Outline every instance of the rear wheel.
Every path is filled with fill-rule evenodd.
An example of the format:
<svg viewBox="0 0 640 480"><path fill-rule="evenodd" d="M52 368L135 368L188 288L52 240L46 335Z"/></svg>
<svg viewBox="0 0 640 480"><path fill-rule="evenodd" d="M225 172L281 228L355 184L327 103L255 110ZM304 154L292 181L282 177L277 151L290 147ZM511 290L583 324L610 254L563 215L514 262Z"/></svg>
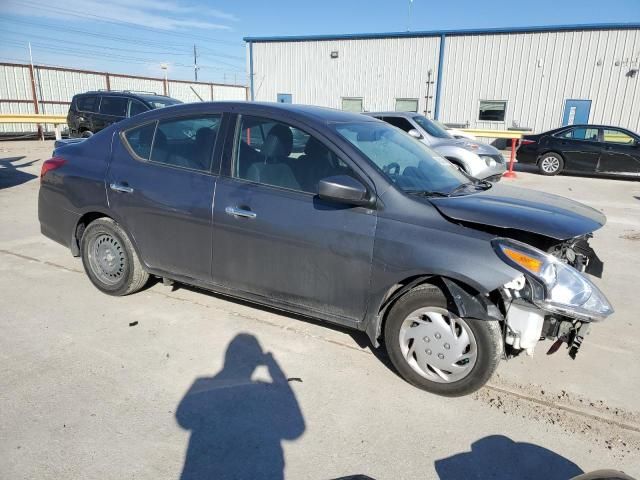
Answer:
<svg viewBox="0 0 640 480"><path fill-rule="evenodd" d="M423 285L414 289L400 298L390 311L385 327L385 344L392 363L403 378L419 388L444 396L461 396L471 393L484 385L492 375L498 364L503 351L501 330L498 322L465 318L461 318L447 308L447 300L441 290L433 285Z"/></svg>
<svg viewBox="0 0 640 480"><path fill-rule="evenodd" d="M116 296L128 295L137 291L144 287L149 277L138 258L132 244L124 231L116 222L109 218L100 218L89 224L83 234L81 241L81 252L84 269L89 278L98 289L105 293Z"/></svg>
<svg viewBox="0 0 640 480"><path fill-rule="evenodd" d="M564 166L564 162L562 157L558 154L554 152L548 152L541 157L538 162L538 167L541 174L549 176L556 175L562 171Z"/></svg>

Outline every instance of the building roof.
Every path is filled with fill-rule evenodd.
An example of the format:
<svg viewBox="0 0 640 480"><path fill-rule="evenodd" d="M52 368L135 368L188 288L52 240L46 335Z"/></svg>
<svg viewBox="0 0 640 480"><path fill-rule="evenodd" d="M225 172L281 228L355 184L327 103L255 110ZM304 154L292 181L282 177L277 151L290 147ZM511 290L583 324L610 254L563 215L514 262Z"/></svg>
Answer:
<svg viewBox="0 0 640 480"><path fill-rule="evenodd" d="M253 43L278 42L320 41L327 40L346 40L425 37L448 36L483 35L519 33L531 33L577 31L618 30L625 30L640 29L640 23L602 23L598 24L587 24L532 26L505 28L461 29L422 31L389 32L371 33L341 34L315 35L285 36L243 37L243 41Z"/></svg>

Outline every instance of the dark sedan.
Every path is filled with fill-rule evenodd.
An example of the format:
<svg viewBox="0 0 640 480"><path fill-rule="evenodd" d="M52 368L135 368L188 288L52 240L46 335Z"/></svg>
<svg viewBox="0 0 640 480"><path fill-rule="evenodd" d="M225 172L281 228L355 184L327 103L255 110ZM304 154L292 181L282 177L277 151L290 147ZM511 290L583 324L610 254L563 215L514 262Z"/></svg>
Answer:
<svg viewBox="0 0 640 480"><path fill-rule="evenodd" d="M151 276L185 283L367 332L374 346L383 341L396 368L404 378L423 389L443 395L463 395L486 383L502 358L532 351L542 337L566 343L574 358L592 321L604 320L613 310L588 274L599 274L602 266L588 242L592 232L606 223L602 213L567 199L469 178L443 157L395 127L367 116L316 107L242 102L190 104L150 111L114 124L82 142L60 146L42 167L38 214L42 232L81 256L87 276L98 289L110 295L127 295L142 289Z"/></svg>
<svg viewBox="0 0 640 480"><path fill-rule="evenodd" d="M571 125L539 134L523 136L517 152L518 163L536 165L542 175L555 175L563 171L576 173L609 175L640 176L640 136L630 131L618 127L594 125Z"/></svg>

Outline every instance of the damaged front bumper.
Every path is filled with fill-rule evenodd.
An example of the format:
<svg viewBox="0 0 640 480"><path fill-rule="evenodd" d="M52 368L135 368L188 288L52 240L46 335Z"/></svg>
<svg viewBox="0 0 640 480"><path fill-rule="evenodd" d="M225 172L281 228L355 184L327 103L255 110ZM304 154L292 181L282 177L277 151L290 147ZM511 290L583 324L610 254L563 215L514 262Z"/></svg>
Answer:
<svg viewBox="0 0 640 480"><path fill-rule="evenodd" d="M531 355L538 341L544 339L556 340L547 353L555 353L563 343L567 344L570 356L575 358L591 323L603 320L613 313L613 308L601 291L585 274L590 271L601 277L603 265L588 244L588 237L582 237L558 245L548 253L523 243L507 239L497 239L494 244L498 254L504 261L523 273L507 284L501 290L505 311L504 341L511 353L515 355L523 351Z"/></svg>

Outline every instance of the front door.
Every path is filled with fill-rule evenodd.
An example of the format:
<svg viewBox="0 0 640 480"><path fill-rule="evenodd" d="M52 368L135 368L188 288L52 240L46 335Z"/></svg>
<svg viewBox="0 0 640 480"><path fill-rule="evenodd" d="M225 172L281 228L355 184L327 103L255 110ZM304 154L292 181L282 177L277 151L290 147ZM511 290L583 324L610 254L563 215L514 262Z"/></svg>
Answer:
<svg viewBox="0 0 640 480"><path fill-rule="evenodd" d="M242 116L235 137L235 159L230 159L226 176L221 176L216 187L213 218L214 228L213 246L214 254L212 273L214 282L230 289L247 292L264 298L267 303L285 305L303 312L318 312L320 316L328 316L347 324L361 320L365 312L371 269L374 236L377 216L374 210L321 200L316 194L319 179L343 173L356 176L353 169L323 143L304 131L288 124L265 118ZM301 153L295 153L294 139L305 140Z"/></svg>
<svg viewBox="0 0 640 480"><path fill-rule="evenodd" d="M633 137L628 133L618 129L610 128L604 128L603 133L602 152L598 171L602 173L611 173L632 175L636 175L640 174L640 145L637 139Z"/></svg>
<svg viewBox="0 0 640 480"><path fill-rule="evenodd" d="M133 238L144 263L151 269L210 282L212 232L211 227L211 212L216 175L212 174L212 160L218 154L213 152L221 121L221 114L211 114L164 119L127 130L119 138L115 138L112 159L107 178L108 196L111 207L124 227Z"/></svg>
<svg viewBox="0 0 640 480"><path fill-rule="evenodd" d="M589 119L591 103L591 100L584 100L566 99L562 126L566 126L570 125L587 124L589 123Z"/></svg>

